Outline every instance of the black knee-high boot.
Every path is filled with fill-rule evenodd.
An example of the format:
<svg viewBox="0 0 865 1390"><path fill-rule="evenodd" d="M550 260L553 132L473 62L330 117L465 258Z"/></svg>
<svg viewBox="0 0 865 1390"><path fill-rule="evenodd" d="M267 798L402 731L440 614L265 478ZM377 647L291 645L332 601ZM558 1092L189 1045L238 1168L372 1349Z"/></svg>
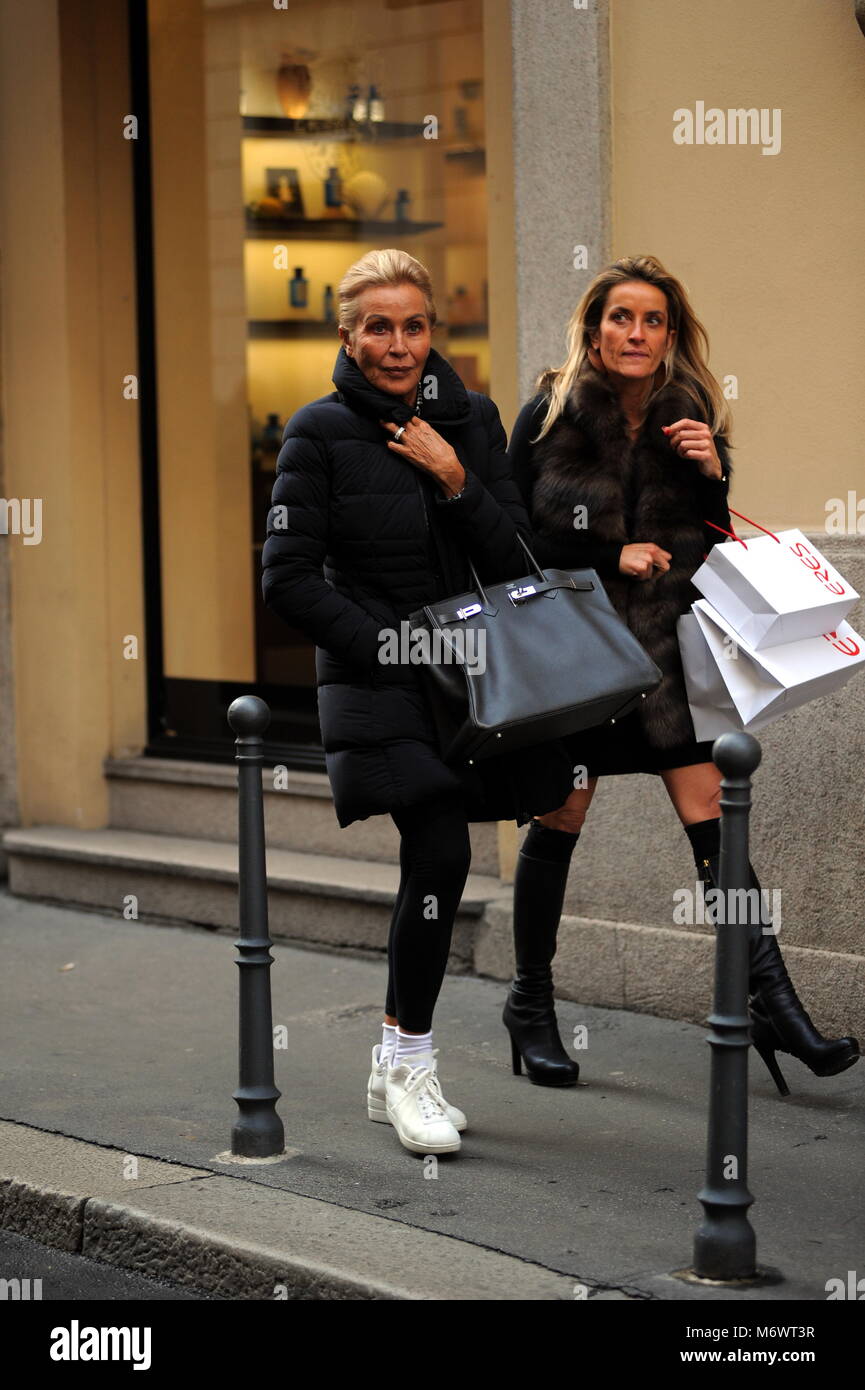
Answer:
<svg viewBox="0 0 865 1390"><path fill-rule="evenodd" d="M580 1066L568 1057L559 1036L553 1000L552 964L571 856L579 835L550 828L533 819L518 856L514 886L514 915L515 977L503 1011L503 1021L510 1034L514 1075L519 1075L523 1061L530 1080L538 1085L561 1086L577 1084Z"/></svg>
<svg viewBox="0 0 865 1390"><path fill-rule="evenodd" d="M759 922L752 924L750 936L749 982L751 1029L752 1040L782 1095L790 1094L774 1055L779 1050L800 1059L816 1076L834 1075L853 1065L860 1055L858 1040L849 1036L836 1039L825 1038L819 1033L798 997L786 969L775 934L762 931L771 923L757 876L749 862L750 886L758 891L760 905ZM720 817L685 827L700 876L706 888L717 888L719 884L720 844Z"/></svg>

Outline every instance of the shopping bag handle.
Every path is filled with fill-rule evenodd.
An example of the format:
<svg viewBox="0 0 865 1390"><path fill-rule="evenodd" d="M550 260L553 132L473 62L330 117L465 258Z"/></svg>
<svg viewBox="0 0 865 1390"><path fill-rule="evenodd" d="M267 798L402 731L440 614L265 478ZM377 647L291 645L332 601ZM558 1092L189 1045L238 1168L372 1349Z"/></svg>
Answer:
<svg viewBox="0 0 865 1390"><path fill-rule="evenodd" d="M769 535L780 544L782 544L776 534L731 508L729 510L731 514L736 516ZM704 521L705 524L724 533L740 543L747 549L747 543L736 535L734 530L727 531L726 529L708 521Z"/></svg>

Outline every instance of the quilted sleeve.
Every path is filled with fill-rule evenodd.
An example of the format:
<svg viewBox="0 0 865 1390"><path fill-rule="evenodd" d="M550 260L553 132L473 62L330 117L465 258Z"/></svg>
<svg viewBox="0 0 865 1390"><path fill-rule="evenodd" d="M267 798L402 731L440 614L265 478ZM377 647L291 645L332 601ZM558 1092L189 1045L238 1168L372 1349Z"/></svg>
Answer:
<svg viewBox="0 0 865 1390"><path fill-rule="evenodd" d="M289 422L277 463L277 473L267 525L267 535L262 552L262 591L265 603L282 618L332 654L368 670L376 659L379 641L379 624L362 607L335 589L324 577L323 566L327 554L330 494L330 470L326 443L307 421L302 424L304 411Z"/></svg>

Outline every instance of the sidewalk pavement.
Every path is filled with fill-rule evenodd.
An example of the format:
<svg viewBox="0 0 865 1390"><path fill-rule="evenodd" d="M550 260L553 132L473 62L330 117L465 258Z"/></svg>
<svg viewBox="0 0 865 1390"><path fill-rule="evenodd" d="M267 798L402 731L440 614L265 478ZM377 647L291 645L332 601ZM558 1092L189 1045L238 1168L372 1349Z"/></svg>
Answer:
<svg viewBox="0 0 865 1390"><path fill-rule="evenodd" d="M736 1289L696 1285L673 1276L690 1264L704 1168L709 1057L705 1027L562 1001L557 1007L565 1040L582 1024L588 1029L579 1087L556 1091L511 1075L508 1038L501 1023L502 984L448 975L438 1005L434 1032L444 1093L469 1115L461 1152L432 1164L402 1148L390 1126L370 1123L365 1112L370 1049L379 1038L386 966L383 960L274 945L273 1024L286 1026L287 1048L274 1052L288 1156L265 1165L224 1163L236 1110L237 974L232 933L140 923L0 895L0 938L3 948L0 1123L0 1224L51 1244L230 1299L288 1298L826 1300L826 1281L862 1269L865 1064L823 1080L792 1059L782 1062L793 1096L783 1101L752 1051L749 1180L759 1264L777 1269L784 1281Z"/></svg>

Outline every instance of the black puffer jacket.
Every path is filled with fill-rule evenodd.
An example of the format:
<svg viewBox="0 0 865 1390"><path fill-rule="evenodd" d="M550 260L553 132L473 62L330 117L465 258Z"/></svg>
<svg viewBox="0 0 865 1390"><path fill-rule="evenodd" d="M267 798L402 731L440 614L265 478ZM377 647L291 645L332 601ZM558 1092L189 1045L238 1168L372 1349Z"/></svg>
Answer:
<svg viewBox="0 0 865 1390"><path fill-rule="evenodd" d="M328 771L339 825L424 801L443 793L460 793L470 820L526 819L561 806L573 782L570 763L562 744L553 744L457 769L440 760L418 666L379 663L380 636L427 602L471 588L465 552L469 552L481 579L493 582L523 575L527 565L516 533L531 539L528 519L507 465L505 436L495 404L481 394L467 391L445 359L433 349L424 367L422 416L450 443L467 473L464 492L451 502L431 477L390 450L380 420L403 422L415 413L402 402L375 389L341 348L333 376L336 391L298 410L285 427L262 558L264 599L272 609L315 641L319 715Z"/></svg>

